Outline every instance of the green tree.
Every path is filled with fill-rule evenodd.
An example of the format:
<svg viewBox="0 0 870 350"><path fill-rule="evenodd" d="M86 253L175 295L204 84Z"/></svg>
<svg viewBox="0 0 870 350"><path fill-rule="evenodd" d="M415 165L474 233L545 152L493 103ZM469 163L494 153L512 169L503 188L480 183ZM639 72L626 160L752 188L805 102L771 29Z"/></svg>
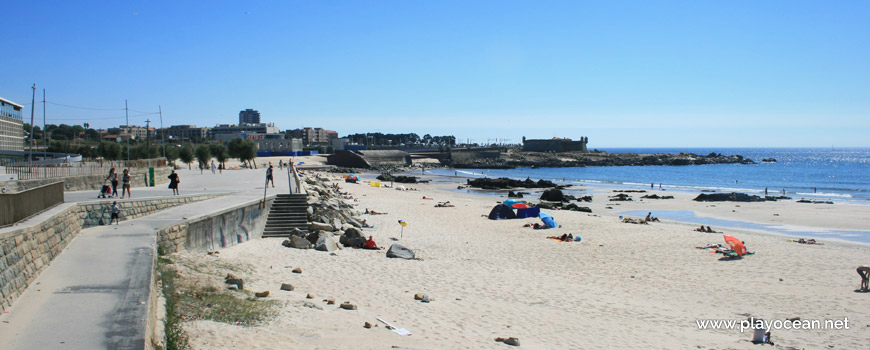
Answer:
<svg viewBox="0 0 870 350"><path fill-rule="evenodd" d="M121 147L118 143L114 142L106 141L102 141L99 146L97 150L99 155L106 159L112 160L116 160L120 158L121 152Z"/></svg>
<svg viewBox="0 0 870 350"><path fill-rule="evenodd" d="M251 162L256 156L256 145L253 141L236 138L231 140L227 147L230 157L237 158L244 164L248 164L249 169L250 167L256 168L256 164Z"/></svg>
<svg viewBox="0 0 870 350"><path fill-rule="evenodd" d="M201 172L202 174L203 169L208 163L211 158L211 154L208 145L199 145L195 150L195 157L197 158Z"/></svg>
<svg viewBox="0 0 870 350"><path fill-rule="evenodd" d="M227 148L223 145L219 144L213 144L209 146L209 150L212 155L218 162L222 168L226 167L224 163L229 156Z"/></svg>
<svg viewBox="0 0 870 350"><path fill-rule="evenodd" d="M194 153L193 148L191 144L185 144L179 151L179 159L183 162L187 164L189 168L189 170L191 169L191 165L190 165L194 160Z"/></svg>
<svg viewBox="0 0 870 350"><path fill-rule="evenodd" d="M166 157L167 161L171 163L174 169L175 165L175 161L179 158L179 149L173 146L171 146L166 148L165 153L166 151Z"/></svg>

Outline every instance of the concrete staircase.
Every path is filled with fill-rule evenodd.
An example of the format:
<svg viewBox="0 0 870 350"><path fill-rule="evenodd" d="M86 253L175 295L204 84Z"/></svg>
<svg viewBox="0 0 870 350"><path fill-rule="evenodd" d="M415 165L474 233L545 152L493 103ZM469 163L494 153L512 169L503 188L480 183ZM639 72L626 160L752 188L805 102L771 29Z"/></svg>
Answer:
<svg viewBox="0 0 870 350"><path fill-rule="evenodd" d="M274 237L289 237L289 231L293 228L297 228L302 231L307 232L308 225L307 214L307 194L278 194L276 198L273 202L269 212L263 234L263 238Z"/></svg>

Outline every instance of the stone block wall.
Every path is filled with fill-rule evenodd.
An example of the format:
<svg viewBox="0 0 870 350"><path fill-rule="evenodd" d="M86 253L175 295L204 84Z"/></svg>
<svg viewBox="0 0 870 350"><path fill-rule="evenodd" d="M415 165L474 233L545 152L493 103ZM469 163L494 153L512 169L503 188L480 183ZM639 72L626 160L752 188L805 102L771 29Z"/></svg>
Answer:
<svg viewBox="0 0 870 350"><path fill-rule="evenodd" d="M0 234L0 312L6 310L12 303L42 271L71 241L84 228L99 225L100 221L108 225L111 215L111 200L102 202L82 204L68 203L62 204L60 211L38 224L13 230ZM202 200L218 197L220 195L201 195L149 200L128 201L122 202L121 220L127 220L151 214L168 208Z"/></svg>
<svg viewBox="0 0 870 350"><path fill-rule="evenodd" d="M157 242L160 255L177 252L182 249L197 250L215 250L243 243L252 239L261 237L269 210L274 199L274 196L267 199L265 208L260 207L260 200L249 202L224 211L218 212L203 217L191 219L187 222L174 225L158 230Z"/></svg>

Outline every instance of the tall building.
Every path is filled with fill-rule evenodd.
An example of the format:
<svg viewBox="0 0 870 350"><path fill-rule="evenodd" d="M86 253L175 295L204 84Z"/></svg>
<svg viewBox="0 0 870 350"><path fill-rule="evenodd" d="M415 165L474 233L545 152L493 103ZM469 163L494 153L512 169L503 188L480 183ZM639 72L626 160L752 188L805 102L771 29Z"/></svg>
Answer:
<svg viewBox="0 0 870 350"><path fill-rule="evenodd" d="M163 130L165 133L172 138L178 140L204 140L210 137L211 132L211 128L205 127L197 127L194 125L174 125Z"/></svg>
<svg viewBox="0 0 870 350"><path fill-rule="evenodd" d="M239 125L229 124L220 124L211 129L212 136L218 141L228 142L235 138L260 139L274 137L276 136L265 136L268 135L275 135L279 134L279 129L272 123L264 123L252 124L248 123Z"/></svg>
<svg viewBox="0 0 870 350"><path fill-rule="evenodd" d="M305 145L328 145L333 140L338 138L337 132L320 128L316 128L306 127L301 129L290 130L287 132L291 137L300 138Z"/></svg>
<svg viewBox="0 0 870 350"><path fill-rule="evenodd" d="M239 112L239 124L260 124L260 113L256 110L248 109Z"/></svg>
<svg viewBox="0 0 870 350"><path fill-rule="evenodd" d="M23 151L25 142L23 126L22 112L23 106L0 97L0 150L9 151Z"/></svg>

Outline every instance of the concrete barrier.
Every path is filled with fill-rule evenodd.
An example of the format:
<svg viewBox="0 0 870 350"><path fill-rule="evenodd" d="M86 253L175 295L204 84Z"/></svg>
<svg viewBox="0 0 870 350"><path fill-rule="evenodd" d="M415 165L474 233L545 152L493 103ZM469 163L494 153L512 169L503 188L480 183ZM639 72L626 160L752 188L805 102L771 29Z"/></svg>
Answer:
<svg viewBox="0 0 870 350"><path fill-rule="evenodd" d="M261 206L262 200L255 200L221 211L198 217L192 218L184 222L158 230L157 242L159 255L170 254L182 249L195 250L215 250L232 246L257 238L261 237L268 213L276 195L268 196L265 208Z"/></svg>

